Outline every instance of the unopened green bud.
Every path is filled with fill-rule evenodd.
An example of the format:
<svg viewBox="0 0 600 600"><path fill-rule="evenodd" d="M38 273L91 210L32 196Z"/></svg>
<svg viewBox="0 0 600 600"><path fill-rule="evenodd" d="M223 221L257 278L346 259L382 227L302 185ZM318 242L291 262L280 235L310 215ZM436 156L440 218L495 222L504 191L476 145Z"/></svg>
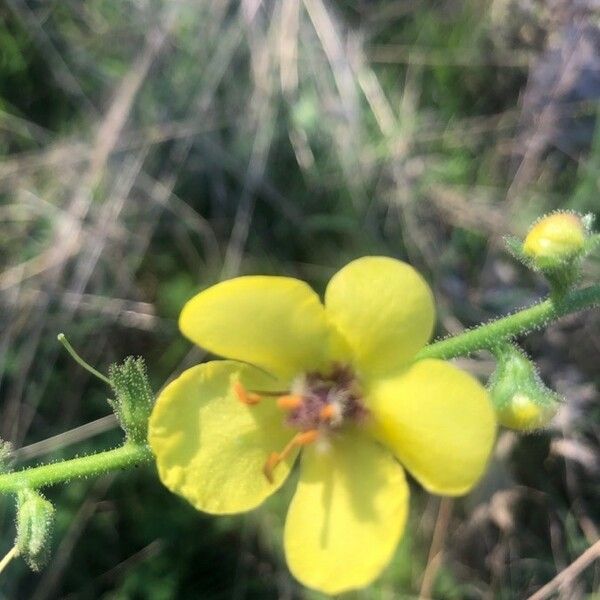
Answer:
<svg viewBox="0 0 600 600"><path fill-rule="evenodd" d="M121 426L125 432L128 440L142 444L146 443L148 422L154 398L149 382L144 361L141 357L129 357L121 364L111 366L109 370L109 379L115 394L115 399L109 401Z"/></svg>
<svg viewBox="0 0 600 600"><path fill-rule="evenodd" d="M49 547L54 521L54 507L46 498L36 491L27 489L19 492L17 496L17 515L16 526L17 532L15 544L19 555L23 557L29 566L36 571L44 565L49 555Z"/></svg>
<svg viewBox="0 0 600 600"><path fill-rule="evenodd" d="M497 367L489 381L488 388L497 416L499 423L511 429L530 432L545 427L555 415L560 405L560 397L544 385L533 364L520 349L510 343L495 350L496 357L498 361Z"/></svg>
<svg viewBox="0 0 600 600"><path fill-rule="evenodd" d="M533 265L543 271L560 268L578 257L584 251L587 233L582 217L574 213L566 212L555 212L544 217L532 226L523 243L523 254L532 261Z"/></svg>

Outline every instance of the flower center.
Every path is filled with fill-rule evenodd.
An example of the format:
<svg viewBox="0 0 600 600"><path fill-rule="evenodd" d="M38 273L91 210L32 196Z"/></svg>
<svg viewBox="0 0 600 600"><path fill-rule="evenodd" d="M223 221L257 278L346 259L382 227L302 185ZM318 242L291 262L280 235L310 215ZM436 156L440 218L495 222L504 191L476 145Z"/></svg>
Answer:
<svg viewBox="0 0 600 600"><path fill-rule="evenodd" d="M312 372L301 375L294 380L291 387L291 394L278 398L278 405L287 412L286 422L291 426L302 431L316 429L325 432L338 429L350 421L361 421L366 415L366 410L362 402L362 393L357 378L351 369L345 365L334 364L328 373Z"/></svg>
<svg viewBox="0 0 600 600"><path fill-rule="evenodd" d="M256 390L246 390L238 381L234 386L234 391L240 401L248 405L255 405L268 396L275 397L278 407L286 413L285 422L291 427L299 431L281 451L271 453L262 471L270 482L274 481L272 475L274 468L290 454L295 448L307 445L319 440L326 441L326 437L346 424L360 422L365 419L368 413L362 401L362 392L358 381L352 369L348 365L334 364L328 372L310 372L300 375L293 380L290 390L283 392L267 392Z"/></svg>

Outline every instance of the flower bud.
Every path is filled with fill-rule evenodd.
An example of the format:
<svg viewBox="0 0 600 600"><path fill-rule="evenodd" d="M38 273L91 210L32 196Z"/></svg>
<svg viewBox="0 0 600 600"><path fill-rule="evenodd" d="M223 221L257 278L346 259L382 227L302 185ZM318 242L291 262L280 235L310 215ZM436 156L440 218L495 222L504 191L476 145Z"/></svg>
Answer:
<svg viewBox="0 0 600 600"><path fill-rule="evenodd" d="M54 520L54 506L37 491L26 489L17 494L17 515L16 526L17 532L15 544L19 555L23 556L27 563L34 571L38 571L45 563L49 554L49 547Z"/></svg>
<svg viewBox="0 0 600 600"><path fill-rule="evenodd" d="M533 265L542 270L556 269L571 261L581 254L585 246L587 232L581 217L573 213L565 212L555 212L544 217L531 228L524 241L522 250L525 256L532 261Z"/></svg>
<svg viewBox="0 0 600 600"><path fill-rule="evenodd" d="M129 357L121 364L111 366L109 370L109 379L116 397L109 401L122 428L125 432L128 440L142 444L146 444L148 421L154 398L148 379L144 360L140 357Z"/></svg>
<svg viewBox="0 0 600 600"><path fill-rule="evenodd" d="M511 429L528 432L542 428L547 425L556 413L560 404L560 397L544 385L533 364L519 348L509 344L495 351L498 364L496 369L489 381L488 388L496 413L499 423Z"/></svg>

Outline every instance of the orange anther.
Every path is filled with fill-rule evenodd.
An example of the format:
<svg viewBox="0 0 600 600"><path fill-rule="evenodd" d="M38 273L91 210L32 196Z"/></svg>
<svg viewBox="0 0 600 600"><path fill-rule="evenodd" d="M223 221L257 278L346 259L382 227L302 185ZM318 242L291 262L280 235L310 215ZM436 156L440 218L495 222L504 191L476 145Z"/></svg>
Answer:
<svg viewBox="0 0 600 600"><path fill-rule="evenodd" d="M336 416L337 411L336 407L332 404L327 404L320 410L319 417L320 421L328 421L332 419L332 418Z"/></svg>
<svg viewBox="0 0 600 600"><path fill-rule="evenodd" d="M270 483L273 483L273 472L276 466L282 462L296 447L307 445L315 441L319 434L318 430L309 430L297 434L291 439L281 452L272 452L267 459L263 468L263 472L265 476Z"/></svg>
<svg viewBox="0 0 600 600"><path fill-rule="evenodd" d="M276 466L281 462L282 458L280 454L276 452L272 452L267 459L263 468L263 473L268 481L273 485L273 471Z"/></svg>
<svg viewBox="0 0 600 600"><path fill-rule="evenodd" d="M237 380L233 385L233 390L239 401L247 405L256 405L261 401L261 397L257 393L250 392Z"/></svg>
<svg viewBox="0 0 600 600"><path fill-rule="evenodd" d="M302 396L295 394L288 394L277 397L277 403L278 407L286 411L290 411L300 407L303 401Z"/></svg>

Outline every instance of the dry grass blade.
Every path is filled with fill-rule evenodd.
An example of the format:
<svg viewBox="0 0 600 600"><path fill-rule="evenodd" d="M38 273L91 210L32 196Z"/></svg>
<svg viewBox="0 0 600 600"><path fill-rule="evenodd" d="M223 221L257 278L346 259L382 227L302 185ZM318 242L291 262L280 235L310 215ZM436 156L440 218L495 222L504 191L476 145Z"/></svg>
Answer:
<svg viewBox="0 0 600 600"><path fill-rule="evenodd" d="M419 600L428 600L431 596L436 576L443 559L443 549L452 513L453 505L453 500L449 498L441 498L428 556L427 563L422 579L419 595Z"/></svg>
<svg viewBox="0 0 600 600"><path fill-rule="evenodd" d="M108 431L117 427L117 423L114 413L72 429L68 431L46 439L15 450L11 454L12 458L17 461L24 461L44 456L63 448L89 439L94 436Z"/></svg>
<svg viewBox="0 0 600 600"><path fill-rule="evenodd" d="M598 540L574 561L559 573L549 582L533 594L526 600L544 600L552 595L555 591L559 590L570 583L581 574L581 572L589 566L595 561L600 559L600 540Z"/></svg>

